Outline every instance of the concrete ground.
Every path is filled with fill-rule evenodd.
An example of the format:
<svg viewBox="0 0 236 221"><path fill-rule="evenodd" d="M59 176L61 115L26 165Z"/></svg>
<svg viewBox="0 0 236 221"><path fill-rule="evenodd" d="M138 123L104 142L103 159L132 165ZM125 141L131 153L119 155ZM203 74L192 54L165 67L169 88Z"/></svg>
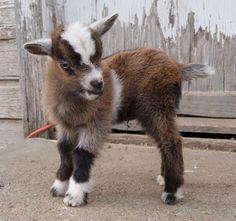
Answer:
<svg viewBox="0 0 236 221"><path fill-rule="evenodd" d="M185 169L185 198L179 204L172 206L164 205L160 199L162 188L156 182L156 177L159 173L160 161L160 155L156 148L138 145L106 144L97 161L93 171L93 175L96 185L89 197L88 205L76 208L66 207L62 198L52 198L49 194L49 189L54 179L55 172L59 163L59 158L54 142L36 139L26 141L19 139L0 145L0 221L8 221L57 220L69 221L78 220L82 221L91 220L95 221L130 220L140 221L169 220L225 221L236 220L236 153L184 149Z"/></svg>

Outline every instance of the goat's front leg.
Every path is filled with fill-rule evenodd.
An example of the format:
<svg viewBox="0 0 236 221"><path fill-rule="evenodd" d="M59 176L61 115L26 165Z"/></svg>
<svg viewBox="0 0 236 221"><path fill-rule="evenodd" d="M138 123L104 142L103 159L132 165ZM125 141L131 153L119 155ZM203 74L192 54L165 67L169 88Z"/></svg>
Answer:
<svg viewBox="0 0 236 221"><path fill-rule="evenodd" d="M87 202L88 193L91 191L90 170L93 164L95 156L91 153L87 151L82 147L78 147L73 151L72 155L73 163L73 167L74 167L72 175L69 181L69 186L68 190L64 199L64 203L68 206L77 206L88 203Z"/></svg>
<svg viewBox="0 0 236 221"><path fill-rule="evenodd" d="M69 140L65 137L61 137L59 140L57 145L60 156L61 161L60 166L57 172L55 181L51 188L51 190L50 192L52 196L64 196L67 190L68 186L68 182L71 175L73 169L72 162L71 150L73 149L73 146Z"/></svg>

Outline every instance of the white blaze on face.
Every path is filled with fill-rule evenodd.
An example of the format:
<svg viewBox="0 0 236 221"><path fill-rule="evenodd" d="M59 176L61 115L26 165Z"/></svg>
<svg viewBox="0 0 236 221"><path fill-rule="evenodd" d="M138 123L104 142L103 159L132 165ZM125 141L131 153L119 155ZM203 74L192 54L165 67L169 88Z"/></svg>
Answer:
<svg viewBox="0 0 236 221"><path fill-rule="evenodd" d="M95 43L93 39L92 40L91 32L89 28L83 25L79 22L77 22L68 26L65 31L61 34L61 37L65 40L67 40L72 47L73 47L74 51L80 54L83 62L84 63L88 65L91 65L90 56L95 54Z"/></svg>
<svg viewBox="0 0 236 221"><path fill-rule="evenodd" d="M86 89L88 90L92 90L93 89L91 85L90 86L90 82L95 80L100 81L104 80L103 79L102 75L102 71L100 69L96 68L92 65L92 67L91 71L86 73L82 79L81 81L81 85Z"/></svg>

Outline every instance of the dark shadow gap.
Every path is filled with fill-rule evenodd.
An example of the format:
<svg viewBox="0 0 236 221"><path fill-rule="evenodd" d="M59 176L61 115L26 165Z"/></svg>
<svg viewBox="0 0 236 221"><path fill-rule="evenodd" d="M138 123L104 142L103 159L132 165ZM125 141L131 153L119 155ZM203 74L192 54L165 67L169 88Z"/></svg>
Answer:
<svg viewBox="0 0 236 221"><path fill-rule="evenodd" d="M234 134L225 134L211 133L193 132L180 132L183 137L194 138L200 138L217 139L236 139L236 135ZM129 134L144 135L145 133L144 131L140 131L122 130L114 129L113 128L112 133L119 134Z"/></svg>

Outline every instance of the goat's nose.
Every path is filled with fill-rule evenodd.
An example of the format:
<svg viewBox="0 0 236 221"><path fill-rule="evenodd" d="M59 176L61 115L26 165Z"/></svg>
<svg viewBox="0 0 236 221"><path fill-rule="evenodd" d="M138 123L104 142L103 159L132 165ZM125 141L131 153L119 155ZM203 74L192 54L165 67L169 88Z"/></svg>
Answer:
<svg viewBox="0 0 236 221"><path fill-rule="evenodd" d="M100 90L103 88L103 80L93 80L90 82L91 86L92 86L97 89Z"/></svg>

